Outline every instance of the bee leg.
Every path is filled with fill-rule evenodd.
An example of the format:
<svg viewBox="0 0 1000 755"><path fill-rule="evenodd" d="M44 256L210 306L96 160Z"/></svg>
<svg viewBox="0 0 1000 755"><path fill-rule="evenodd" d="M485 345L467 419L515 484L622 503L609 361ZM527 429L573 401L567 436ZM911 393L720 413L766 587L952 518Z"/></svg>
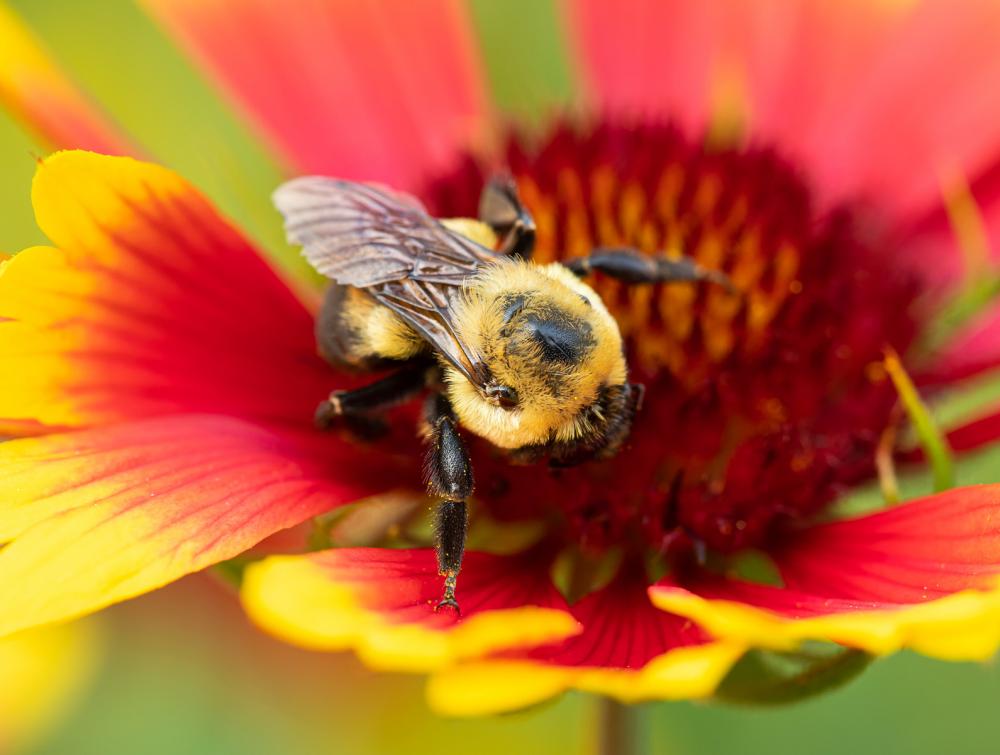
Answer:
<svg viewBox="0 0 1000 755"><path fill-rule="evenodd" d="M531 258L535 241L535 223L530 213L521 202L514 179L507 173L500 173L491 177L484 187L481 194L478 214L481 221L491 227L502 239L498 253L506 255L516 255L526 260Z"/></svg>
<svg viewBox="0 0 1000 755"><path fill-rule="evenodd" d="M371 414L390 408L414 396L426 386L427 369L425 365L405 367L365 386L351 390L340 390L334 391L318 405L314 417L315 426L320 429L329 429L340 418L352 420L352 424L363 428L366 424L377 425Z"/></svg>
<svg viewBox="0 0 1000 755"><path fill-rule="evenodd" d="M731 293L736 293L729 277L719 271L706 269L698 265L689 258L672 259L662 256L648 256L630 248L596 248L589 256L568 260L562 264L579 277L583 277L595 271L601 272L620 281L631 284L641 284L665 282L710 282L721 286Z"/></svg>
<svg viewBox="0 0 1000 755"><path fill-rule="evenodd" d="M436 530L437 541L436 545L439 573L445 578L443 596L434 609L439 610L444 607L449 607L460 613L460 609L455 597L455 591L464 553L467 525L467 504L463 501L443 500L438 504Z"/></svg>
<svg viewBox="0 0 1000 755"><path fill-rule="evenodd" d="M431 396L428 405L428 422L430 426L430 443L425 462L425 476L429 493L440 499L436 512L436 549L439 572L445 579L443 595L435 610L447 607L460 611L455 596L456 584L464 553L467 528L467 499L472 493L474 486L473 472L466 447L458 431L456 421L446 400L441 395Z"/></svg>

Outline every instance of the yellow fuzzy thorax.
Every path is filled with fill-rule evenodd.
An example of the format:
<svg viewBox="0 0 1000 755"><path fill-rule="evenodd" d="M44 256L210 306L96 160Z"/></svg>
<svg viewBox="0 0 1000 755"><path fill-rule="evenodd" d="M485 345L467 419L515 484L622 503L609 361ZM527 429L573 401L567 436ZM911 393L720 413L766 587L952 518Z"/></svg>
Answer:
<svg viewBox="0 0 1000 755"><path fill-rule="evenodd" d="M518 405L510 411L488 402L476 387L451 366L445 366L448 396L462 426L502 448L515 448L557 441L572 441L588 430L592 416L581 415L581 411L595 402L601 387L625 383L626 367L619 328L597 294L559 263L540 266L514 259L501 261L485 269L466 284L465 298L456 304L460 338L482 361L496 382L513 387L518 393ZM580 351L579 359L547 361L527 324L540 313L553 314L586 335L586 347ZM509 310L514 299L521 304L512 318Z"/></svg>

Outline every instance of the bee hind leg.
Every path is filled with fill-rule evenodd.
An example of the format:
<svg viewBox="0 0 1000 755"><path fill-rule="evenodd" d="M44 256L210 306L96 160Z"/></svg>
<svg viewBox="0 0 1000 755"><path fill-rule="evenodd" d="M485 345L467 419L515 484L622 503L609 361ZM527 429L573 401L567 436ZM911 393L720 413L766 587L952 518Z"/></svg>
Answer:
<svg viewBox="0 0 1000 755"><path fill-rule="evenodd" d="M471 495L474 487L473 472L467 450L458 430L456 421L444 396L434 395L428 402L426 418L429 426L429 446L425 461L425 477L429 493L440 500L436 512L436 550L439 574L445 578L443 594L435 609L449 608L461 612L455 597L457 580L464 554L468 520L466 499Z"/></svg>
<svg viewBox="0 0 1000 755"><path fill-rule="evenodd" d="M318 405L314 415L314 423L318 429L329 429L340 419L345 420L349 428L364 436L367 430L377 430L381 422L372 415L390 408L411 398L424 389L427 381L427 368L424 364L404 367L376 381L356 389L334 391Z"/></svg>
<svg viewBox="0 0 1000 755"><path fill-rule="evenodd" d="M458 575L460 571L464 553L467 525L467 505L465 501L442 500L437 506L436 537L436 546L439 574L445 578L443 594L435 609L450 608L460 614L460 609L455 597Z"/></svg>

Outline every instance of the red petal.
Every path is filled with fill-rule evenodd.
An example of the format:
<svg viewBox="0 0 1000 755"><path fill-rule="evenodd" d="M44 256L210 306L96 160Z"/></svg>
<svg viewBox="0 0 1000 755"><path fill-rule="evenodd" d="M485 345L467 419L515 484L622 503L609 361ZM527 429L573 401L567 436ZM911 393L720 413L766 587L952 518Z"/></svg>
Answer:
<svg viewBox="0 0 1000 755"><path fill-rule="evenodd" d="M947 440L952 450L958 452L971 451L996 441L1000 438L1000 410L996 410L991 413L978 417L951 430L947 434Z"/></svg>
<svg viewBox="0 0 1000 755"><path fill-rule="evenodd" d="M812 527L771 553L786 585L783 589L702 574L691 579L666 580L651 589L654 601L664 609L689 615L717 635L780 645L794 638L815 637L855 645L880 653L909 645L932 654L950 657L988 657L1000 641L998 586L1000 582L1000 484L958 489L894 507L862 518ZM765 612L757 615L741 611L740 606Z"/></svg>
<svg viewBox="0 0 1000 755"><path fill-rule="evenodd" d="M36 248L21 253L0 267L0 419L35 420L54 426L76 426L178 412L204 411L309 424L317 401L330 391L333 374L315 354L312 317L241 236L191 187L168 170L124 158L113 158L84 153L60 153L42 163L36 178L33 198L40 226L60 249Z"/></svg>
<svg viewBox="0 0 1000 755"><path fill-rule="evenodd" d="M296 4L293 10L268 0L193 2L186 0L146 0L146 5L236 100L299 171L331 174L356 179L377 179L405 188L417 188L430 170L445 168L459 149L482 136L488 122L483 80L475 53L468 10L457 0L397 0L388 3L317 0Z"/></svg>
<svg viewBox="0 0 1000 755"><path fill-rule="evenodd" d="M925 601L964 589L993 587L1000 572L1000 486L979 486L957 489L910 502L860 518L813 527L792 538L790 544L772 554L788 588L847 600L890 605Z"/></svg>
<svg viewBox="0 0 1000 755"><path fill-rule="evenodd" d="M596 667L614 669L640 669L653 659L678 648L705 644L711 639L704 631L687 619L658 610L649 600L644 576L631 570L624 571L609 585L585 597L571 608L572 614L583 627L583 631L558 646L532 651L531 657L554 665Z"/></svg>
<svg viewBox="0 0 1000 755"><path fill-rule="evenodd" d="M900 12L888 4L853 2L821 2L814 0L760 0L752 3L734 4L729 18L734 58L744 66L754 135L776 143L785 151L808 154L826 141L872 61L884 47L888 30Z"/></svg>
<svg viewBox="0 0 1000 755"><path fill-rule="evenodd" d="M921 383L951 383L981 374L1000 366L1000 304L994 304L992 308L977 317L957 334L942 353L935 357L932 367L921 379Z"/></svg>
<svg viewBox="0 0 1000 755"><path fill-rule="evenodd" d="M230 417L186 415L0 443L0 542L11 541L0 552L0 634L85 613L160 586L179 577L241 553L270 534L382 488L383 469L376 470L353 449L324 436L255 425Z"/></svg>
<svg viewBox="0 0 1000 755"><path fill-rule="evenodd" d="M586 82L599 107L615 114L669 117L691 127L703 126L707 120L711 61L719 43L720 31L717 10L712 2L689 2L685 0L626 0L615 2L604 0L569 0L566 4L572 38Z"/></svg>
<svg viewBox="0 0 1000 755"><path fill-rule="evenodd" d="M909 5L804 1L793 5L798 13L788 14L788 3L753 3L750 15L771 9L766 23L758 23L756 46L777 76L769 88L781 96L764 109L763 134L795 153L811 167L822 190L830 196L868 194L898 210L918 207L938 194L942 173L949 170L973 177L994 156L1000 134L995 126L1000 118L1000 61L994 44L1000 31L1000 7L988 0L960 3L938 0ZM761 54L751 57L750 79L758 85ZM737 36L755 26L744 22L736 27ZM781 27L776 18L790 23L791 29Z"/></svg>

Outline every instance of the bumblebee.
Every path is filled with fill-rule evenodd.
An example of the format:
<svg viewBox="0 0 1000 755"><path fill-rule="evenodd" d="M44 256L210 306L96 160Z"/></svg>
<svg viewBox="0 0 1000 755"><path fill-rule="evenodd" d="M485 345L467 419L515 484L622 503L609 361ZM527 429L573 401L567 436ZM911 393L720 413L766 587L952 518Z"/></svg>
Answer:
<svg viewBox="0 0 1000 755"><path fill-rule="evenodd" d="M509 176L495 176L481 194L478 219L434 219L415 198L380 186L309 175L285 183L273 194L290 242L301 246L312 267L332 281L316 320L319 353L335 367L358 371L392 370L387 376L357 390L336 390L318 405L316 424L326 429L341 421L360 432L377 427L380 412L429 390L423 413L428 444L424 470L429 493L437 499L436 553L445 588L439 606L459 610L454 595L465 546L468 500L474 489L473 469L459 427L481 437L523 464L547 457L552 465L565 466L614 456L626 441L643 396L643 386L627 382L627 366L619 327L598 295L582 279L595 270L633 285L673 281L707 281L729 286L726 277L687 260L643 255L631 249L595 249L589 256L541 266L530 261L536 229Z"/></svg>

